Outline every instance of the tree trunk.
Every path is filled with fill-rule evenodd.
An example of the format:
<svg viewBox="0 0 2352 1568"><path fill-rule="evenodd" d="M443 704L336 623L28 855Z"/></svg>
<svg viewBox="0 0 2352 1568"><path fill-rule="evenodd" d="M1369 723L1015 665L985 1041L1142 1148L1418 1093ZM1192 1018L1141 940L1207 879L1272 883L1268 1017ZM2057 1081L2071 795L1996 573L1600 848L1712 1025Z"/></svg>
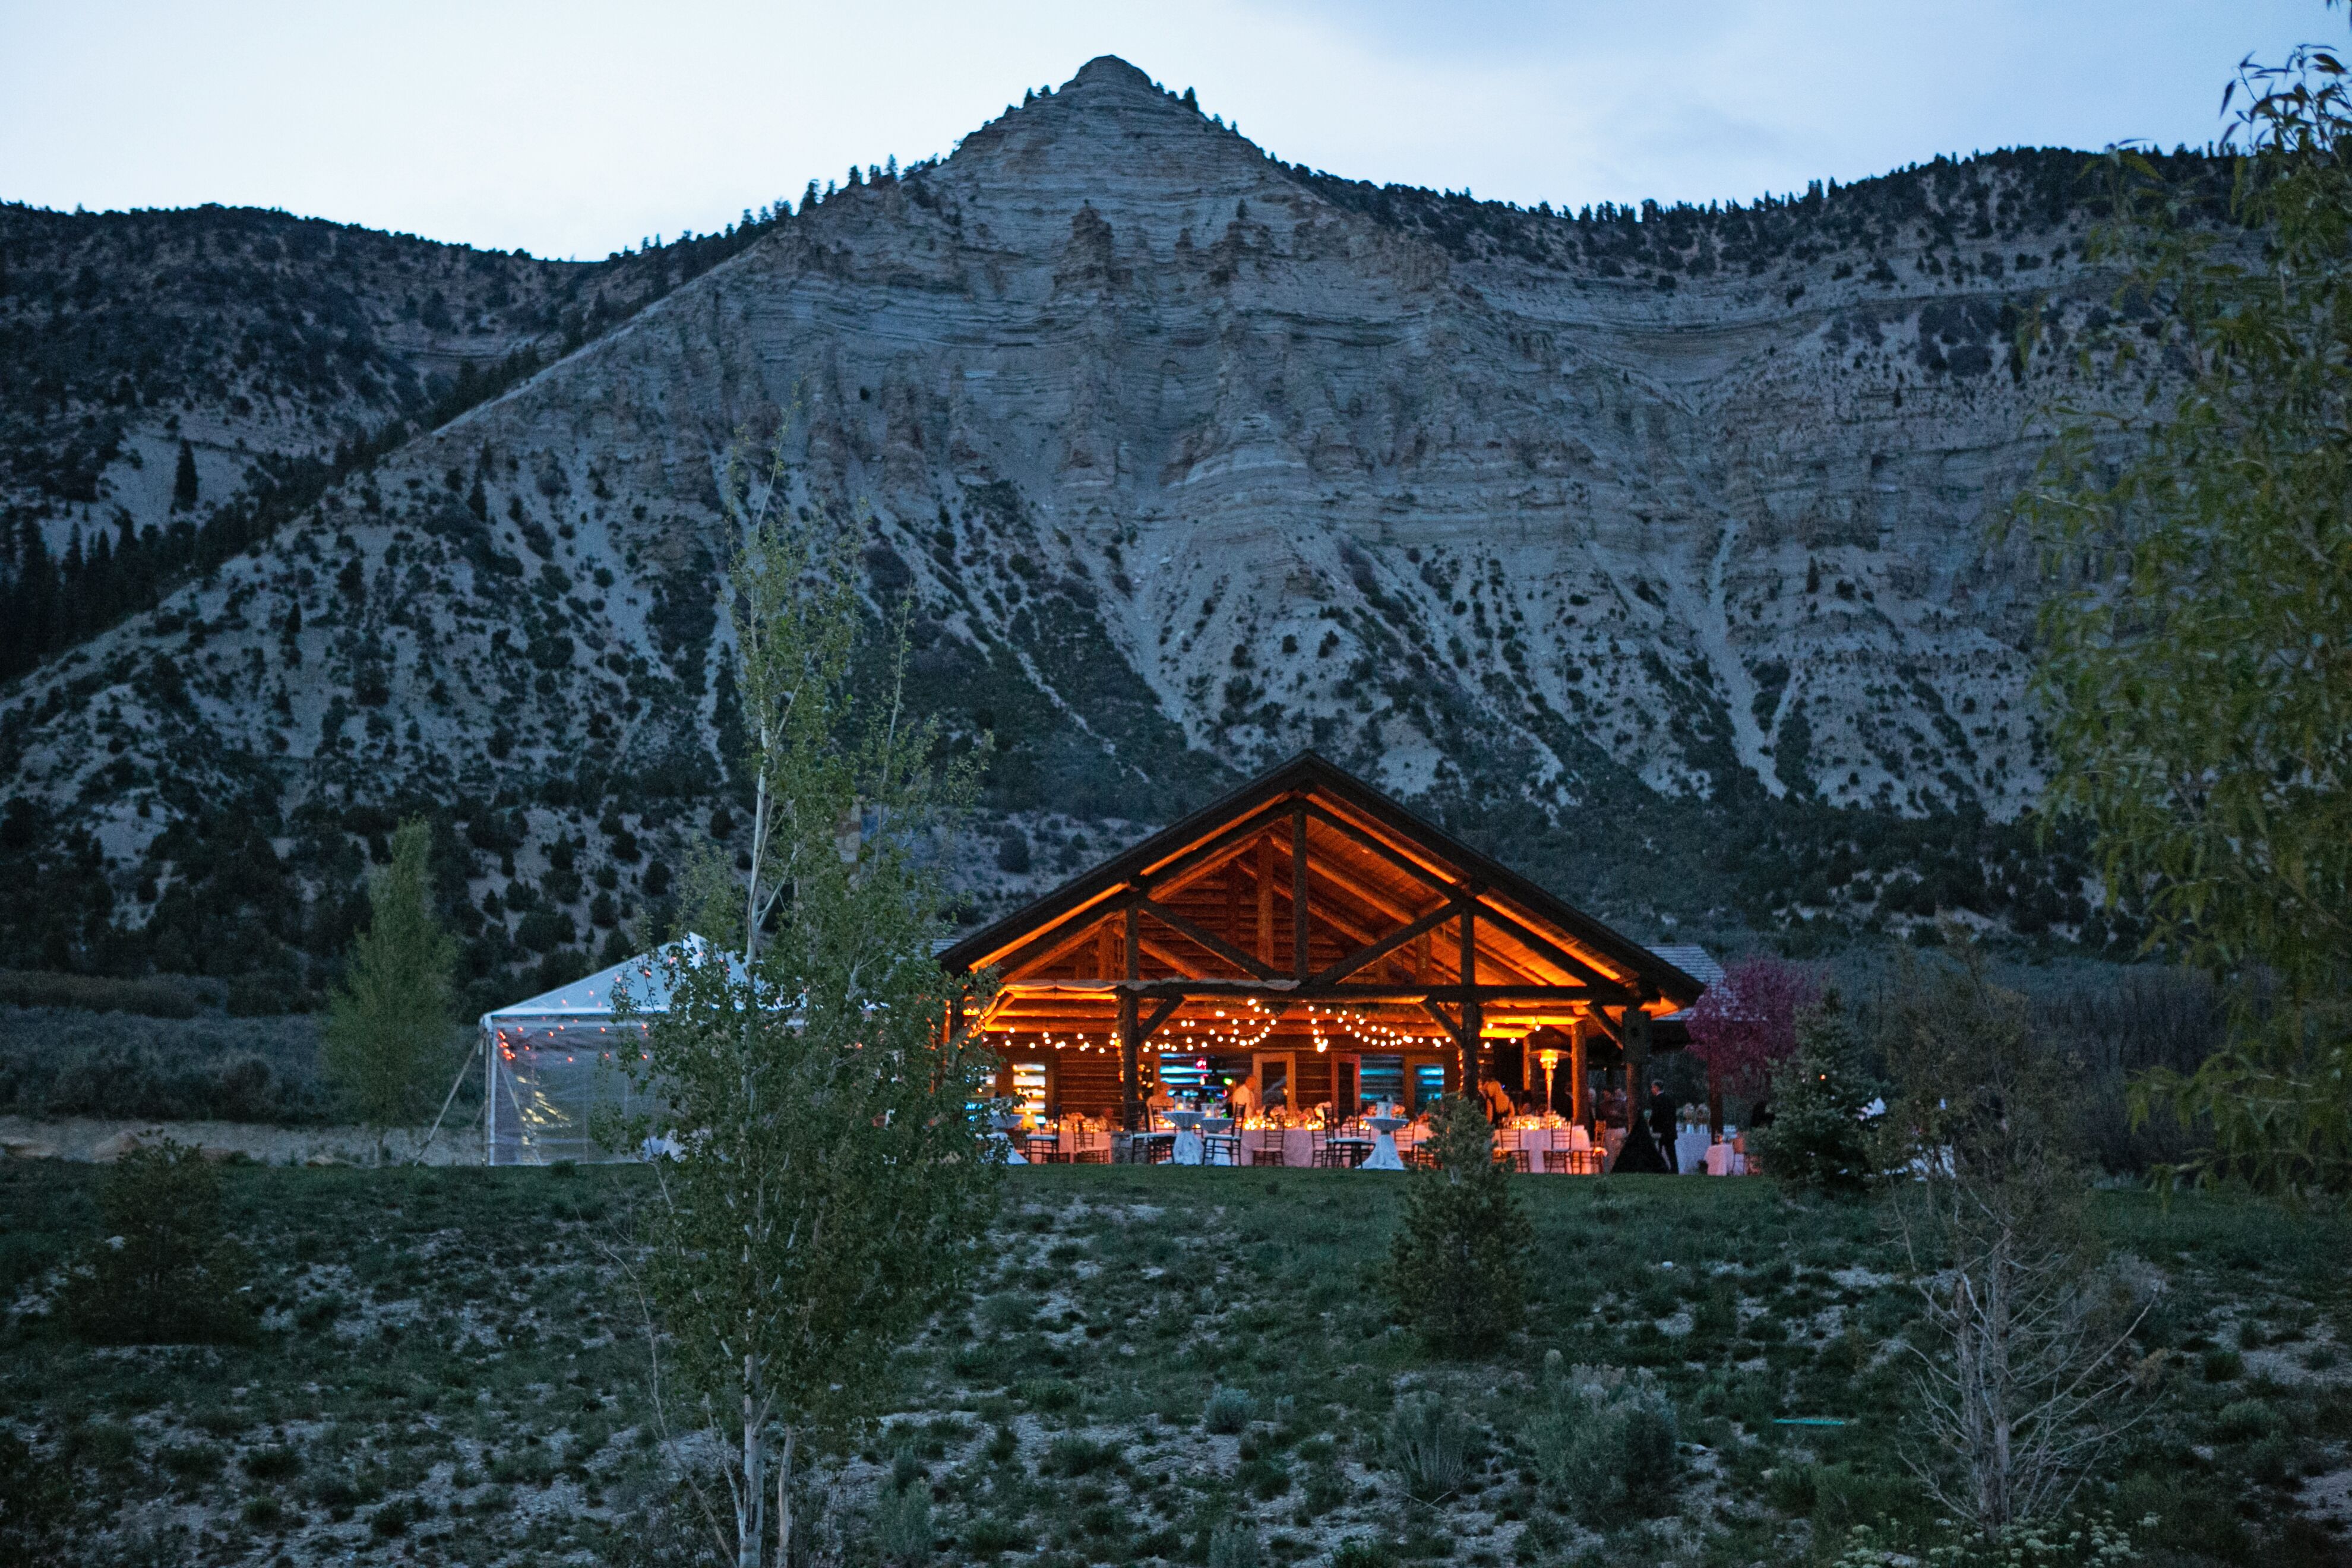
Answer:
<svg viewBox="0 0 2352 1568"><path fill-rule="evenodd" d="M738 1568L761 1568L763 1494L761 1479L763 1447L752 1383L753 1365L747 1354L742 1410L741 1460L744 1478L738 1500Z"/></svg>

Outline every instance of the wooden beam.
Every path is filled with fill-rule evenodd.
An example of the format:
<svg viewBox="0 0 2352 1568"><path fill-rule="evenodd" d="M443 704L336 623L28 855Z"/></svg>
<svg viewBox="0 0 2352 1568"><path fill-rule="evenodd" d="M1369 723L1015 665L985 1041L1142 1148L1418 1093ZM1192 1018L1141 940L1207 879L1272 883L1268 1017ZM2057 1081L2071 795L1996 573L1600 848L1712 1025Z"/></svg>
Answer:
<svg viewBox="0 0 2352 1568"><path fill-rule="evenodd" d="M1210 932L1174 910L1150 899L1139 900L1137 907L1220 957L1251 973L1265 978L1275 978L1276 973L1271 966Z"/></svg>
<svg viewBox="0 0 2352 1568"><path fill-rule="evenodd" d="M1292 860L1293 941L1294 977L1303 984L1309 976L1309 932L1307 809L1303 802L1293 811L1291 840Z"/></svg>
<svg viewBox="0 0 2352 1568"><path fill-rule="evenodd" d="M1479 1087L1480 1067L1478 1057L1482 1030L1480 1001L1477 990L1476 905L1473 900L1463 909L1459 925L1460 958L1459 971L1465 994L1461 1006L1461 1066L1459 1082L1461 1094L1475 1098Z"/></svg>
<svg viewBox="0 0 2352 1568"><path fill-rule="evenodd" d="M1257 954L1262 963L1271 968L1274 957L1273 927L1273 874L1275 848L1272 833L1267 833L1259 839L1256 872L1257 932Z"/></svg>
<svg viewBox="0 0 2352 1568"><path fill-rule="evenodd" d="M1305 808L1314 818L1385 859L1408 875L1450 898L1469 889L1472 885L1465 879L1451 878L1423 866L1321 806L1310 805Z"/></svg>
<svg viewBox="0 0 2352 1568"><path fill-rule="evenodd" d="M1465 906L1451 905L1436 910L1397 931L1377 942L1363 948L1309 977L1309 984L1332 984L1361 968L1379 962L1402 946L1418 941L1437 926L1451 919Z"/></svg>
<svg viewBox="0 0 2352 1568"><path fill-rule="evenodd" d="M1131 987L1122 990L1119 1004L1120 1065L1122 1093L1122 1122L1124 1130L1131 1133L1141 1128L1142 1100L1139 1078L1139 1037L1138 1013L1139 997ZM1134 900L1129 902L1124 913L1124 976L1130 984L1139 978L1139 912Z"/></svg>
<svg viewBox="0 0 2352 1568"><path fill-rule="evenodd" d="M1157 1031L1182 1005L1183 998L1171 997L1160 1001L1140 1026L1139 1038L1148 1041Z"/></svg>
<svg viewBox="0 0 2352 1568"><path fill-rule="evenodd" d="M1098 922L1115 927L1117 907L1096 904L1070 919L1078 922L1073 927L1069 921L1056 922L1028 942L1012 951L994 966L1004 975L1057 962L1097 932ZM1115 965L1106 963L1103 972L1107 978L1115 972Z"/></svg>
<svg viewBox="0 0 2352 1568"><path fill-rule="evenodd" d="M1457 1020L1446 1015L1438 1002L1424 995L1421 1000L1422 1006L1446 1032L1447 1036L1454 1042L1458 1049L1462 1036L1461 1028Z"/></svg>

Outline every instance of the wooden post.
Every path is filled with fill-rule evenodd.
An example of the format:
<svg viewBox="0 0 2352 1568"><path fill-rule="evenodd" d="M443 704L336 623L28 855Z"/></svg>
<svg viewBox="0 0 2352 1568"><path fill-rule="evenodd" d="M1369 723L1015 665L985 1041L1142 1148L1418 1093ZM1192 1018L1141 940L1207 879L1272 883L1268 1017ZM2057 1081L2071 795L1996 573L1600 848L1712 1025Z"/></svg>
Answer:
<svg viewBox="0 0 2352 1568"><path fill-rule="evenodd" d="M1464 1097L1476 1098L1480 1083L1480 1066L1478 1058L1483 1026L1483 1010L1477 996L1475 902L1464 902L1460 921L1460 974L1465 992L1459 1013L1461 1023L1459 1087Z"/></svg>
<svg viewBox="0 0 2352 1568"><path fill-rule="evenodd" d="M1137 994L1130 986L1120 993L1118 1020L1119 1036L1122 1091L1122 1120L1124 1130L1132 1134L1142 1127L1142 1100L1139 1078L1139 1034ZM1139 978L1139 938L1138 910L1131 902L1125 912L1124 978L1131 982Z"/></svg>
<svg viewBox="0 0 2352 1568"><path fill-rule="evenodd" d="M1643 1114L1643 1108L1646 1106L1650 1025L1650 1016L1637 1003L1627 1005L1622 1020L1623 1053L1626 1072L1629 1131L1632 1118Z"/></svg>
<svg viewBox="0 0 2352 1568"><path fill-rule="evenodd" d="M1292 826L1293 956L1295 978L1303 983L1309 977L1309 936L1306 825L1306 809L1303 804L1294 809Z"/></svg>
<svg viewBox="0 0 2352 1568"><path fill-rule="evenodd" d="M1570 1121L1590 1127L1590 1092L1587 1043L1590 1022L1580 1017L1570 1028L1570 1065L1571 1094Z"/></svg>
<svg viewBox="0 0 2352 1568"><path fill-rule="evenodd" d="M1707 1067L1707 1095L1711 1141L1720 1141L1724 1127L1723 1095L1720 1076L1715 1061L1709 1060Z"/></svg>

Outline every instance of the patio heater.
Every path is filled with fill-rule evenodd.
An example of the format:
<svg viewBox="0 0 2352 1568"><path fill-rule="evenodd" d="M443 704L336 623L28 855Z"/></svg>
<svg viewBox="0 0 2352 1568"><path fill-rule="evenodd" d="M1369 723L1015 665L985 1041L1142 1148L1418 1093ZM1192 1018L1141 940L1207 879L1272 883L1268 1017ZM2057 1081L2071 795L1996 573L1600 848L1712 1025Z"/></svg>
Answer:
<svg viewBox="0 0 2352 1568"><path fill-rule="evenodd" d="M1537 1051L1537 1058L1543 1068L1545 1079L1545 1104L1548 1114L1554 1110L1553 1090L1553 1081L1555 1070L1562 1057L1562 1052L1557 1048L1546 1047Z"/></svg>

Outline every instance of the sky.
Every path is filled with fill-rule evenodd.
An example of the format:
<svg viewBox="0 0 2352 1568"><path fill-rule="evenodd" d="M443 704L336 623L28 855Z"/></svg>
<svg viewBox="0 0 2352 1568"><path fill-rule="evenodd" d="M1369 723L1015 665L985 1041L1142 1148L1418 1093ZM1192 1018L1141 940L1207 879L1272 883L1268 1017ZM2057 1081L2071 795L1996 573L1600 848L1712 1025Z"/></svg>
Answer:
<svg viewBox="0 0 2352 1568"><path fill-rule="evenodd" d="M2312 0L1422 0L912 1L858 5L701 0L629 5L604 0L0 0L0 198L66 210L247 204L488 247L586 259L688 228L702 232L858 165L940 154L1029 89L1065 81L1093 55L1119 54L1283 158L1354 178L1462 190L1525 205L1746 200L1956 153L2011 145L2202 144L2221 133L2221 92L2242 57L2278 59L2296 42L2346 40L2346 15Z"/></svg>

